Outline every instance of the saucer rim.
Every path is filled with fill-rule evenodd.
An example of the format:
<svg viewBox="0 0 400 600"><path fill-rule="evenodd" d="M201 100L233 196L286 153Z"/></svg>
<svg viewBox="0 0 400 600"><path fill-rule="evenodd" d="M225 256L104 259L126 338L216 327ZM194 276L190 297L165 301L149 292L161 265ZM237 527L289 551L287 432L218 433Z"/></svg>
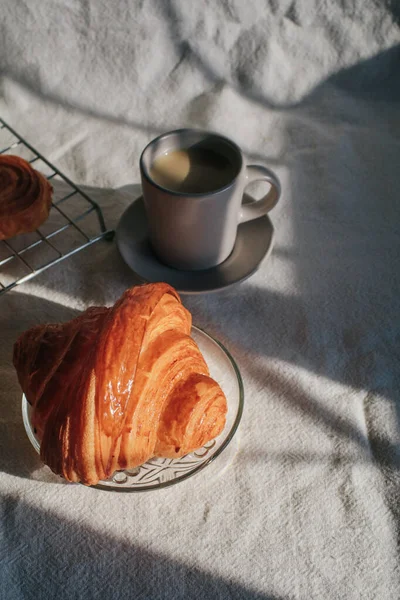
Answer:
<svg viewBox="0 0 400 600"><path fill-rule="evenodd" d="M202 290L187 290L180 287L174 286L178 293L186 295L202 295L210 293L215 293L222 292L245 281L256 273L264 261L268 259L273 249L275 240L275 229L271 220L267 214L259 218L265 219L268 221L271 233L270 243L265 253L254 266L252 270L244 276L235 280L230 283L213 288L209 288ZM123 221L126 214L136 202L143 198L143 194L140 194L129 204L122 214L115 230L115 238L119 253L124 262L136 277L143 283L154 283L154 281L147 279L138 273L126 260L120 246L120 231L123 226ZM172 268L165 265L153 254L154 261L162 268L168 269ZM221 267L230 258L228 257L224 262L212 268Z"/></svg>

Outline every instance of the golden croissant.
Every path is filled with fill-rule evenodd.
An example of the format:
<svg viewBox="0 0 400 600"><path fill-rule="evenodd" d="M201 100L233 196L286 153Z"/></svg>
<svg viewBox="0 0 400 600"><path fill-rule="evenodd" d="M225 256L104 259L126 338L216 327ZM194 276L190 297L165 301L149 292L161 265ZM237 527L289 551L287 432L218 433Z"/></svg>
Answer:
<svg viewBox="0 0 400 600"><path fill-rule="evenodd" d="M224 427L227 409L226 399L220 387L209 375L209 370L199 349L191 336L191 315L183 306L176 291L167 284L159 283L135 287L126 291L113 307L93 307L66 324L39 325L22 334L15 344L13 360L21 387L32 407L32 423L41 442L41 459L56 473L68 480L93 485L110 476L114 471L139 466L154 456L176 458L199 448L222 432Z"/></svg>
<svg viewBox="0 0 400 600"><path fill-rule="evenodd" d="M19 234L34 231L47 219L51 207L52 187L46 178L40 173L33 169L29 163L20 157L10 155L0 156L0 240L11 238Z"/></svg>

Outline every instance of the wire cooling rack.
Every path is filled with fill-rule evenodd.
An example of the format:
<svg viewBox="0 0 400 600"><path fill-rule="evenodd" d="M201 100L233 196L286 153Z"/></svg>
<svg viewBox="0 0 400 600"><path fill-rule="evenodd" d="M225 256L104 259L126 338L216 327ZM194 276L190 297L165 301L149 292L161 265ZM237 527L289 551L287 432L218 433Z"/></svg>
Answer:
<svg viewBox="0 0 400 600"><path fill-rule="evenodd" d="M43 173L53 186L53 201L48 219L33 233L19 235L12 239L0 241L0 295L20 284L34 277L51 266L104 238L109 240L113 239L114 231L107 230L102 212L98 204L86 193L76 185L35 149L0 117L0 154L10 154L20 156L33 165L35 169Z"/></svg>

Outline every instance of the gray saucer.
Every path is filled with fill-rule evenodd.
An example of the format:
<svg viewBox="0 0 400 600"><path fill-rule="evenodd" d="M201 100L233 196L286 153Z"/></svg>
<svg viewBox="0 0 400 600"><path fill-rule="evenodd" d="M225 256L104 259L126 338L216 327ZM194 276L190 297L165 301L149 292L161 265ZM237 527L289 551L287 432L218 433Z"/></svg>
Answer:
<svg viewBox="0 0 400 600"><path fill-rule="evenodd" d="M213 268L201 271L182 271L166 266L156 257L151 248L148 238L147 218L142 196L140 196L129 206L120 219L116 232L117 245L124 260L131 269L142 279L147 282L166 282L173 286L179 292L189 294L213 292L224 289L249 277L257 270L263 260L269 256L273 246L274 230L270 219L266 216L239 225L235 246L230 256L221 264Z"/></svg>

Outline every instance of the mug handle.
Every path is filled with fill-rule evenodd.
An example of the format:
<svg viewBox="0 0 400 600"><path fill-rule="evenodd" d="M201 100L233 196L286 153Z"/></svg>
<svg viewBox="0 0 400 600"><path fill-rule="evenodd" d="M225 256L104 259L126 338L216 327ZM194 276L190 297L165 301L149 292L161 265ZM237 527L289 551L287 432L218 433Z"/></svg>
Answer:
<svg viewBox="0 0 400 600"><path fill-rule="evenodd" d="M270 189L264 197L259 200L255 200L248 204L242 204L239 218L239 222L241 223L258 218L267 214L270 210L276 206L281 194L281 186L278 178L272 171L265 167L260 165L248 165L246 168L246 176L245 187L251 183L257 181L266 181L271 185Z"/></svg>

